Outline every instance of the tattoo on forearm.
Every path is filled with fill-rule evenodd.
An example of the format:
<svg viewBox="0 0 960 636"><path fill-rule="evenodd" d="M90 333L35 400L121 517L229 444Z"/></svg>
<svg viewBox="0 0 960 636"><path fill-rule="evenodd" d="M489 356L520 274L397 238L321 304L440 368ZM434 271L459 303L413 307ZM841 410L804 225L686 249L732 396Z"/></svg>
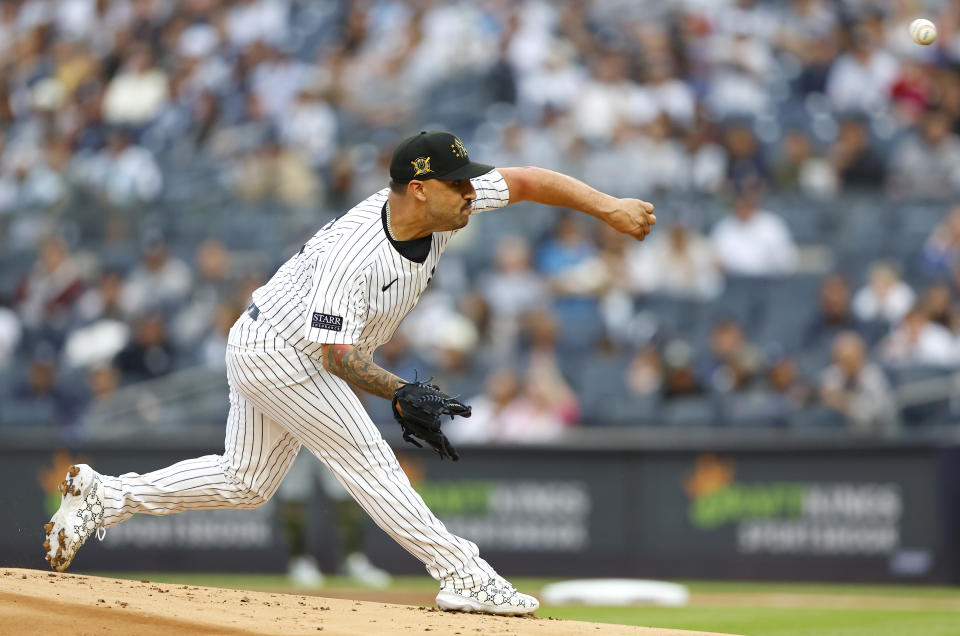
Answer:
<svg viewBox="0 0 960 636"><path fill-rule="evenodd" d="M395 390L404 380L374 363L370 355L362 353L354 347L333 345L328 350L327 361L329 370L336 375L365 391L386 399L392 399Z"/></svg>

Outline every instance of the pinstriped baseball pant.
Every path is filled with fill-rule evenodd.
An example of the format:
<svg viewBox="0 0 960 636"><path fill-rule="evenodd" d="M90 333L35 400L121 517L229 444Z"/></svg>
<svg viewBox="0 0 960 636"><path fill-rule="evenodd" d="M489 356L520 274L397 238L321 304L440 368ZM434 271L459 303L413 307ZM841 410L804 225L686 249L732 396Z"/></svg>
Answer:
<svg viewBox="0 0 960 636"><path fill-rule="evenodd" d="M393 453L346 382L326 371L319 362L286 345L264 318L256 320L244 313L230 331L227 355L227 373L230 386L230 404L224 454L190 459L148 474L129 473L118 477L105 476L105 527L115 525L138 513L165 515L189 510L255 508L272 497L303 444L319 458L379 526L426 566L428 573L437 581L451 581L463 587L474 587L497 573L480 557L477 545L450 533L414 490Z"/></svg>

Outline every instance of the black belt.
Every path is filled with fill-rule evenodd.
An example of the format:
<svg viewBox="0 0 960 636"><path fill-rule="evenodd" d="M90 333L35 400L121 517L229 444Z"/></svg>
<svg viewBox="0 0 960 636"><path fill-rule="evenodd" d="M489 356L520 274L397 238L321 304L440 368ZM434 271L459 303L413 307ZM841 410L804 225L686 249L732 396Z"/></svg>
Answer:
<svg viewBox="0 0 960 636"><path fill-rule="evenodd" d="M260 314L260 310L255 304L251 303L247 309L248 315L255 321L257 320Z"/></svg>

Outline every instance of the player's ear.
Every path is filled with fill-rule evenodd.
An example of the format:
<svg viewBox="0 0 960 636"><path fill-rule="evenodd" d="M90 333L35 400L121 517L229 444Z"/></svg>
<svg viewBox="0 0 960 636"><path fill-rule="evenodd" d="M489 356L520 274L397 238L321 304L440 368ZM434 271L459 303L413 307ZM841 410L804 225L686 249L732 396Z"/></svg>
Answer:
<svg viewBox="0 0 960 636"><path fill-rule="evenodd" d="M408 183L407 189L407 193L424 203L427 199L424 181L414 180Z"/></svg>

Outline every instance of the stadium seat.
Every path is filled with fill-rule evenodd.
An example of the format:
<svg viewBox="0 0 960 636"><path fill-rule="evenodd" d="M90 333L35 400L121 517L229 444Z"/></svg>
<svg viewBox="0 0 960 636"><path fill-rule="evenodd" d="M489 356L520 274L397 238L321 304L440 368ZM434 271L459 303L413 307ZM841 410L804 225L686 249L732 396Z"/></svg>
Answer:
<svg viewBox="0 0 960 636"><path fill-rule="evenodd" d="M582 364L582 371L577 383L577 389L581 404L581 411L590 417L584 420L588 424L603 424L618 418L614 402L627 392L624 381L629 360L622 355L609 358L592 359Z"/></svg>
<svg viewBox="0 0 960 636"><path fill-rule="evenodd" d="M663 402L660 415L665 425L679 427L708 427L718 425L721 421L718 411L712 398L705 396L693 396L668 399Z"/></svg>
<svg viewBox="0 0 960 636"><path fill-rule="evenodd" d="M807 408L798 410L791 415L789 419L790 427L798 431L839 430L846 428L847 424L846 418L840 413L823 406L812 406Z"/></svg>
<svg viewBox="0 0 960 636"><path fill-rule="evenodd" d="M794 351L801 345L805 330L813 319L817 311L817 291L821 277L817 275L796 275L770 281L766 288L767 296L765 302L766 309L762 326L757 332L757 342L762 345L778 345L782 350Z"/></svg>
<svg viewBox="0 0 960 636"><path fill-rule="evenodd" d="M904 426L914 428L947 424L954 416L951 397L956 389L955 375L957 370L933 366L919 365L899 368L889 370L890 376L897 389L897 393L901 403L901 415Z"/></svg>
<svg viewBox="0 0 960 636"><path fill-rule="evenodd" d="M610 417L604 423L616 426L648 426L663 425L660 415L661 399L658 395L637 396L624 393L611 400L609 404L605 406L604 411Z"/></svg>
<svg viewBox="0 0 960 636"><path fill-rule="evenodd" d="M745 391L738 392L723 396L719 401L723 421L725 425L732 427L776 428L786 427L788 423L788 415L781 397L770 391L759 389L753 389Z"/></svg>

